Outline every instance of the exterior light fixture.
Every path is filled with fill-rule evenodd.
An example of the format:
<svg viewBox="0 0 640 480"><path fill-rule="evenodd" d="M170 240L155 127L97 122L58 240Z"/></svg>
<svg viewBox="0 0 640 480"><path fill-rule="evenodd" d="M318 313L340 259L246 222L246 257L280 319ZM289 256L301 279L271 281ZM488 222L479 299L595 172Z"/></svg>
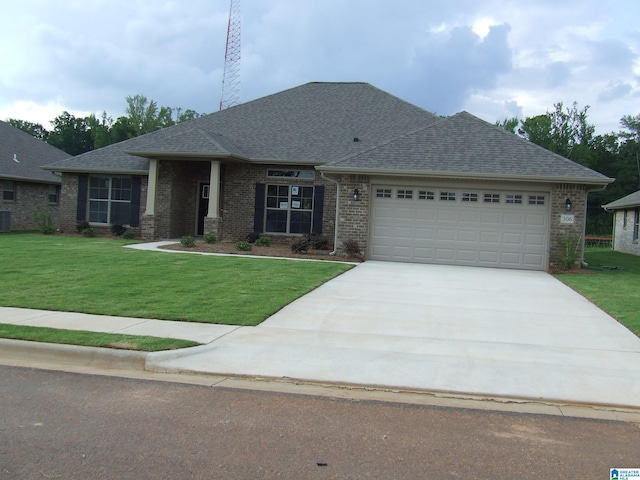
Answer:
<svg viewBox="0 0 640 480"><path fill-rule="evenodd" d="M358 189L356 187L353 191L353 199L356 201L358 201L360 196L360 193Z"/></svg>
<svg viewBox="0 0 640 480"><path fill-rule="evenodd" d="M567 198L565 202L566 211L571 211L572 209L572 203L570 199L571 198Z"/></svg>

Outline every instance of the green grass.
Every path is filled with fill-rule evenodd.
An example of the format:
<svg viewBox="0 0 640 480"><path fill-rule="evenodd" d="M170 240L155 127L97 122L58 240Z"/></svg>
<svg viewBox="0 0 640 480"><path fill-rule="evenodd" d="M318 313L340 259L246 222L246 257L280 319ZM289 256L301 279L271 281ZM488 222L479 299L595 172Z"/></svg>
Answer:
<svg viewBox="0 0 640 480"><path fill-rule="evenodd" d="M58 329L42 327L22 326L7 324L0 324L0 338L23 340L39 342L111 348L116 349L136 350L150 352L169 350L191 347L199 345L199 343L186 340L145 336L141 336L83 331Z"/></svg>
<svg viewBox="0 0 640 480"><path fill-rule="evenodd" d="M555 277L590 300L618 320L636 334L640 336L640 256L614 252L606 248L586 248L585 253L585 260L596 273L592 275L582 274L561 274ZM619 268L603 268L603 266Z"/></svg>
<svg viewBox="0 0 640 480"><path fill-rule="evenodd" d="M274 259L226 257L143 251L121 248L135 242L108 238L90 238L22 233L0 234L0 305L5 306L144 318L176 320L237 325L256 325L295 299L349 269L351 265L335 262L310 262Z"/></svg>

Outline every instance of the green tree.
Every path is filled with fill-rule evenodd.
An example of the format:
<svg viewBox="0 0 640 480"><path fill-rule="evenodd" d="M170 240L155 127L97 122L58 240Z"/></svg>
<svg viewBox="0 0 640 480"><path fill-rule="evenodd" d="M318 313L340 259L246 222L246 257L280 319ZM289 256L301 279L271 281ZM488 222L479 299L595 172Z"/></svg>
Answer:
<svg viewBox="0 0 640 480"><path fill-rule="evenodd" d="M172 109L168 107L158 107L158 103L153 100L149 101L146 96L138 94L133 96L126 97L127 105L126 112L130 121L130 125L133 129L135 134L134 136L138 136L155 131L174 124L172 117Z"/></svg>
<svg viewBox="0 0 640 480"><path fill-rule="evenodd" d="M579 157L583 160L588 156L589 143L594 137L595 127L588 122L588 113L589 105L579 110L576 102L565 109L562 101L554 104L554 110L545 114L526 118L518 132L525 138L553 152L563 156L583 163Z"/></svg>
<svg viewBox="0 0 640 480"><path fill-rule="evenodd" d="M104 111L99 119L94 113L90 114L86 119L86 123L89 129L89 132L92 140L93 148L100 148L108 145L114 143L111 132L113 123L113 119L107 115L106 111Z"/></svg>
<svg viewBox="0 0 640 480"><path fill-rule="evenodd" d="M179 107L173 109L176 119L175 123L180 123L198 118L203 115L191 109L188 109L184 111Z"/></svg>
<svg viewBox="0 0 640 480"><path fill-rule="evenodd" d="M511 118L505 118L504 120L496 122L495 125L507 131L516 134L517 130L521 120L517 117L513 117Z"/></svg>
<svg viewBox="0 0 640 480"><path fill-rule="evenodd" d="M17 119L10 118L5 122L33 136L34 137L44 141L48 141L47 140L49 133L41 124L31 122Z"/></svg>
<svg viewBox="0 0 640 480"><path fill-rule="evenodd" d="M47 142L71 155L77 155L84 153L93 149L93 141L86 118L78 118L65 111L51 122L53 129L49 134Z"/></svg>
<svg viewBox="0 0 640 480"><path fill-rule="evenodd" d="M532 117L526 117L518 131L519 135L528 140L549 150L553 151L552 134L552 123L551 118L548 113L547 114L539 115Z"/></svg>

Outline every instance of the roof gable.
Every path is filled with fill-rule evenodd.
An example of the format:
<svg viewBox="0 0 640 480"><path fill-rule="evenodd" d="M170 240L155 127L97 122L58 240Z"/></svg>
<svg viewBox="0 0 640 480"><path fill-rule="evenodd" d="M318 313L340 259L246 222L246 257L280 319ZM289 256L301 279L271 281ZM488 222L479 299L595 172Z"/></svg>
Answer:
<svg viewBox="0 0 640 480"><path fill-rule="evenodd" d="M603 206L606 210L612 210L628 208L633 207L640 207L640 190L628 195Z"/></svg>
<svg viewBox="0 0 640 480"><path fill-rule="evenodd" d="M142 136L84 154L49 167L63 171L77 171L114 169L120 171L130 169L137 170L149 168L147 160L135 157L155 158L180 153L214 157L230 153L254 162L289 163L316 165L334 161L356 152L362 151L415 129L439 121L437 116L366 83L309 83L242 104Z"/></svg>
<svg viewBox="0 0 640 480"><path fill-rule="evenodd" d="M465 112L461 112L365 152L357 154L318 168L325 171L346 171L397 174L511 179L524 180L571 181L588 183L605 184L613 180L603 175L556 154Z"/></svg>
<svg viewBox="0 0 640 480"><path fill-rule="evenodd" d="M5 122L0 121L0 178L47 183L60 183L60 177L40 167L70 157L67 153L52 146L43 141L36 138Z"/></svg>

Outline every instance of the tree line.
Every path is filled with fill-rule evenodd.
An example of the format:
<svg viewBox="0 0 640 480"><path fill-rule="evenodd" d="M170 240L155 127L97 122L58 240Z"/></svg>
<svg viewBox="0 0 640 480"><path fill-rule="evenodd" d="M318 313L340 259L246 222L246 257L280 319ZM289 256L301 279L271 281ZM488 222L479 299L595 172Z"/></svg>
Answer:
<svg viewBox="0 0 640 480"><path fill-rule="evenodd" d="M640 115L624 115L620 121L621 131L596 136L595 128L588 120L589 105L580 109L576 102L566 108L561 102L554 104L554 109L543 114L521 120L516 117L497 122L495 124L523 138L582 165L615 179L606 189L592 192L588 195L586 235L611 235L613 215L605 211L602 206L640 189Z"/></svg>
<svg viewBox="0 0 640 480"><path fill-rule="evenodd" d="M99 117L94 114L84 117L76 117L66 111L50 122L52 127L49 131L40 124L17 119L8 119L7 123L23 131L56 147L72 156L77 155L179 123L197 118L203 115L190 109L184 110L180 108L161 107L153 100L148 100L145 95L126 96L127 107L125 111L127 115L119 117L115 120L104 111Z"/></svg>
<svg viewBox="0 0 640 480"><path fill-rule="evenodd" d="M496 125L542 147L617 180L603 190L591 192L588 197L587 214L587 235L610 235L612 231L612 214L604 211L601 206L640 189L640 115L624 115L620 121L621 131L596 136L595 128L588 120L588 106L579 108L576 102L567 107L561 102L555 104L552 111L522 120L515 117L496 122ZM42 125L16 119L7 119L8 123L74 156L99 148L202 116L193 110L183 110L179 108L159 107L155 101L149 100L143 95L127 96L126 115L113 120L105 111L99 118L93 114L83 118L78 118L65 111L51 122L52 128L49 132Z"/></svg>

